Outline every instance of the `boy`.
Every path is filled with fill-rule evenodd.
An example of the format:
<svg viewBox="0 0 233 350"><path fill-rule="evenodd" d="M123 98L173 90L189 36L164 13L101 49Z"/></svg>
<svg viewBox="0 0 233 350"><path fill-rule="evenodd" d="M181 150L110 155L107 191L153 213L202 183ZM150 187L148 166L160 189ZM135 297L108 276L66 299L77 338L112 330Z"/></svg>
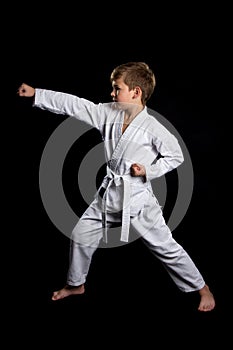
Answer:
<svg viewBox="0 0 233 350"><path fill-rule="evenodd" d="M155 256L160 260L179 289L185 292L191 292L198 291L200 296L199 311L212 311L216 305L214 297L199 271L185 250L174 239L170 230L164 220L162 211L152 189L151 180L157 178L178 167L183 161L183 154L176 138L152 116L148 114L146 104L154 90L156 83L154 74L145 62L128 62L115 68L111 75L112 90L111 95L114 102L107 104L95 104L87 100L69 94L36 88L23 84L18 89L19 96L34 97L34 106L43 109L59 114L68 115L89 124L98 129L102 136L104 142L107 167L107 173L93 201L80 218L72 233L70 248L70 263L67 275L67 284L61 289L53 293L52 300L58 300L73 295L83 294L85 290L85 284L93 253L97 248L101 239L107 241L107 230L117 223L121 223L121 241L128 242L130 224L142 240Z"/></svg>

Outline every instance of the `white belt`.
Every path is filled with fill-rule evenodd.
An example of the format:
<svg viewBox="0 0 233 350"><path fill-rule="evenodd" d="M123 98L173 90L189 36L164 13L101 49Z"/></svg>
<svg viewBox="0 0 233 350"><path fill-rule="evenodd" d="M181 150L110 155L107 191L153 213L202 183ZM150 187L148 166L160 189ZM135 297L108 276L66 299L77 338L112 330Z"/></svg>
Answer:
<svg viewBox="0 0 233 350"><path fill-rule="evenodd" d="M120 240L124 242L128 242L129 235L130 219L130 186L129 175L121 175L115 174L107 165L107 177L110 179L108 183L107 187L103 196L102 213L102 219L104 230L104 235L103 240L104 238L105 243L107 243L107 196L108 189L114 181L115 186L117 186L121 185L123 181L123 193L122 216L122 224L121 235Z"/></svg>

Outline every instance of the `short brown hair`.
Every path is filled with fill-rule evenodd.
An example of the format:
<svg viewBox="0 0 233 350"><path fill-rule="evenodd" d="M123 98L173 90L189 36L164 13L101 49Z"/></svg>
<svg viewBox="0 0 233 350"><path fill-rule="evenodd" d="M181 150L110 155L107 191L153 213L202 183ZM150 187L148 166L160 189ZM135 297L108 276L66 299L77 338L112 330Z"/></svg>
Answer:
<svg viewBox="0 0 233 350"><path fill-rule="evenodd" d="M129 63L122 64L116 67L112 72L110 78L111 84L115 80L122 78L124 82L129 88L131 90L138 86L142 89L142 102L144 106L152 94L156 85L156 81L155 76L153 72L146 63L142 62L127 62Z"/></svg>

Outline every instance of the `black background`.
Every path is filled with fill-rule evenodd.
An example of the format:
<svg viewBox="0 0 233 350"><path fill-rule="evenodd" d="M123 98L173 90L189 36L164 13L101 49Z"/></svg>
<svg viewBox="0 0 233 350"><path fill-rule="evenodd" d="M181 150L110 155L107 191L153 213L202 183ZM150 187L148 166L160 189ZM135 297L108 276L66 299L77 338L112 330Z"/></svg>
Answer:
<svg viewBox="0 0 233 350"><path fill-rule="evenodd" d="M223 172L224 166L226 121L221 100L224 88L223 79L225 66L223 54L225 49L225 43L214 18L196 8L183 9L185 16L177 9L170 8L152 13L150 8L135 11L102 7L96 9L83 6L77 8L67 7L49 12L45 7L30 11L28 16L21 7L16 24L16 32L8 43L11 54L10 72L12 77L10 111L7 128L9 154L7 162L9 171L8 222L6 277L10 298L7 315L7 330L17 336L18 341L32 346L36 342L53 346L65 340L67 347L82 344L98 346L124 346L125 342L138 345L142 342L144 347L164 345L211 344L220 340L222 346L230 334L226 316L229 309L227 287L228 272L227 249L229 238L225 216L225 193L228 185ZM92 263L84 295L55 302L51 301L52 292L64 286L68 264L69 239L58 230L49 219L41 201L38 178L41 155L48 139L57 126L66 118L31 108L31 100L20 99L16 94L18 86L23 82L33 86L72 93L96 102L109 102L111 89L109 76L114 66L130 60L147 62L156 74L157 88L147 106L165 116L177 129L189 150L194 170L194 190L192 200L186 216L173 233L178 242L184 246L200 270L216 297L216 309L209 313L197 312L198 296L180 292L159 263L138 240L123 247L97 250ZM73 174L75 158L74 151L64 172L68 198L76 210L82 212L86 205L79 199ZM173 175L167 177L171 184L171 201L174 200L172 191ZM93 131L92 138L99 143L99 135ZM170 207L165 207L165 218L169 217ZM35 339L31 344L30 335Z"/></svg>

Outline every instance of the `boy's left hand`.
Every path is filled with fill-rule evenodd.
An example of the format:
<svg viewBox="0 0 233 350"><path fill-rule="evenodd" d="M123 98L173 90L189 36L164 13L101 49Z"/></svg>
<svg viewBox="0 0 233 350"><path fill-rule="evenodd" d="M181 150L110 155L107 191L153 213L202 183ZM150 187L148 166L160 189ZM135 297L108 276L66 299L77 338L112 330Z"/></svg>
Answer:
<svg viewBox="0 0 233 350"><path fill-rule="evenodd" d="M136 163L135 163L133 164L132 164L130 169L131 171L131 176L145 176L146 174L146 170L144 166L144 165Z"/></svg>

